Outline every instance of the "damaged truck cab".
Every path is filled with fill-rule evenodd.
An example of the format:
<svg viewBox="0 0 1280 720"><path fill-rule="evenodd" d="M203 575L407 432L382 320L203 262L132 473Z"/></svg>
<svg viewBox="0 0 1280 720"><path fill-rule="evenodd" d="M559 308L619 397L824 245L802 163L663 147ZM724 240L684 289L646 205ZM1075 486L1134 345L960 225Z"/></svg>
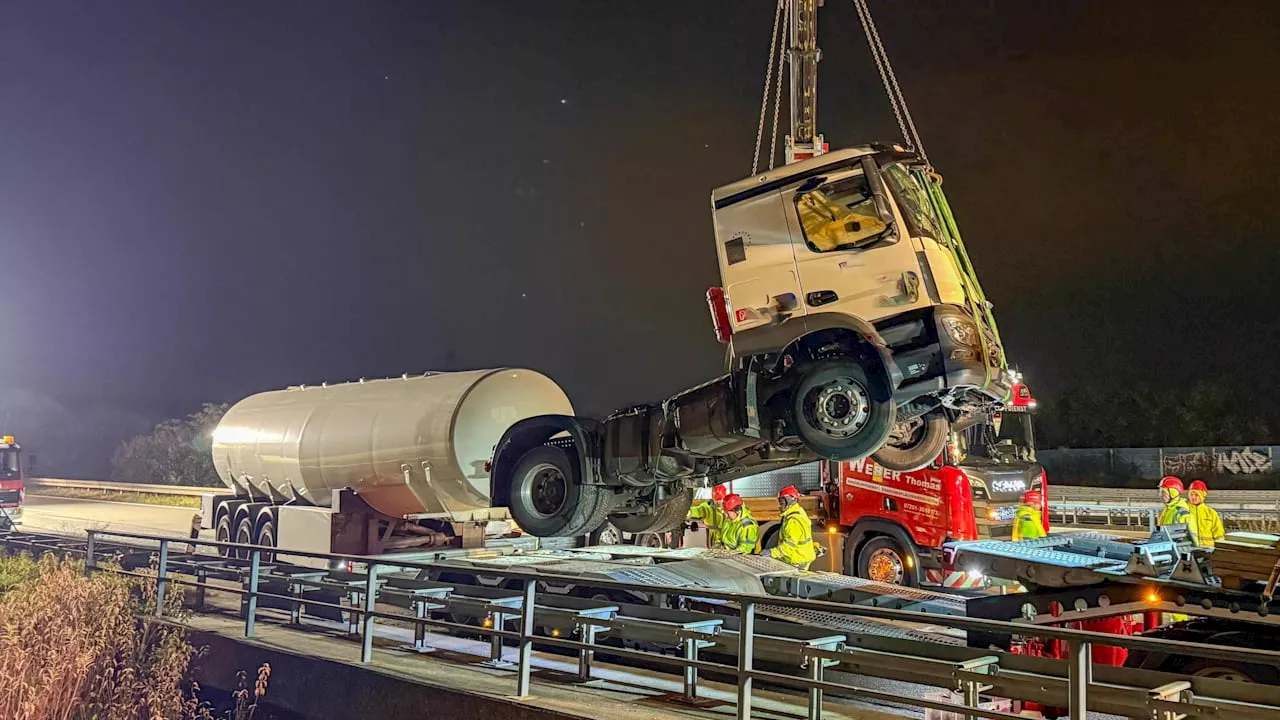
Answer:
<svg viewBox="0 0 1280 720"><path fill-rule="evenodd" d="M1006 364L995 322L963 247L937 177L917 156L898 147L864 146L827 153L716 189L711 196L722 285L707 292L717 338L729 346L726 374L658 403L619 410L603 421L565 416L528 417L512 426L495 448L490 476L492 502L508 507L518 526L540 537L590 534L607 520L624 533L666 532L685 519L696 487L814 460L858 460L870 456L887 468L906 471L922 468L940 454L952 428L976 422L1009 394Z"/></svg>

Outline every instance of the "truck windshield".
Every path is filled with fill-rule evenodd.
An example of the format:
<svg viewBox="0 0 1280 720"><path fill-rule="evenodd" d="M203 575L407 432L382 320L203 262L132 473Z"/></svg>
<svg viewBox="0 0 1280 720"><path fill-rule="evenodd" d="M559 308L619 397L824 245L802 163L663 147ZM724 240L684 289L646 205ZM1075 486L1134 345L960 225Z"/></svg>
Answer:
<svg viewBox="0 0 1280 720"><path fill-rule="evenodd" d="M964 430L961 438L962 448L968 462L977 463L1015 464L1035 461L1034 436L1030 413L1005 413L997 422L975 425Z"/></svg>
<svg viewBox="0 0 1280 720"><path fill-rule="evenodd" d="M940 225L926 191L902 164L895 163L882 168L882 174L896 201L907 225L909 233L914 237L927 237L940 241L943 236L940 231Z"/></svg>
<svg viewBox="0 0 1280 720"><path fill-rule="evenodd" d="M796 195L795 203L807 246L815 252L823 253L864 247L883 235L888 227L880 217L865 174L859 173L826 183Z"/></svg>
<svg viewBox="0 0 1280 720"><path fill-rule="evenodd" d="M17 450L9 449L0 450L0 479L8 479L20 477L19 454Z"/></svg>

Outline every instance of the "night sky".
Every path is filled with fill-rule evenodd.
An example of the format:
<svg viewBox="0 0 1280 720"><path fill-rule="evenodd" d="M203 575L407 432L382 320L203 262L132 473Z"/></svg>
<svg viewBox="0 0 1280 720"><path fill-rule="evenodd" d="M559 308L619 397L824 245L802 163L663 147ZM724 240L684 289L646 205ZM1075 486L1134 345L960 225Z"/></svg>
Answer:
<svg viewBox="0 0 1280 720"><path fill-rule="evenodd" d="M771 25L772 0L721 2L80 2L0 0L0 349L0 382L67 402L104 401L162 416L284 385L502 365L536 367L560 381L583 413L657 399L717 374L724 357L712 334L703 294L717 279L709 209L710 189L748 174ZM871 6L931 158L940 171L1013 359L1042 393L1088 381L1185 383L1207 374L1252 378L1274 392L1280 292L1277 68L1280 64L1280 3L884 1ZM828 0L821 14L820 128L834 147L896 138L897 131L850 2Z"/></svg>

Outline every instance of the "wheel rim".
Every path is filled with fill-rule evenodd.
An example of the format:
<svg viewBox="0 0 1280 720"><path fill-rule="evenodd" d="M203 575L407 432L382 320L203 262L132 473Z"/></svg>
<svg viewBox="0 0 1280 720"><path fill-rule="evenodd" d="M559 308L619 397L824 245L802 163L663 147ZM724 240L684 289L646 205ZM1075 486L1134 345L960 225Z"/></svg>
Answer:
<svg viewBox="0 0 1280 720"><path fill-rule="evenodd" d="M215 531L215 540L219 542L231 542L231 533L229 523L220 521L217 525ZM232 552L227 548L221 546L218 550L219 554L225 557L232 556Z"/></svg>
<svg viewBox="0 0 1280 720"><path fill-rule="evenodd" d="M598 545L618 545L622 544L622 533L611 523L604 526L600 531L596 543Z"/></svg>
<svg viewBox="0 0 1280 720"><path fill-rule="evenodd" d="M918 417L902 423L898 423L893 426L886 444L896 448L909 448L919 444L923 440L925 423L922 418Z"/></svg>
<svg viewBox="0 0 1280 720"><path fill-rule="evenodd" d="M872 553L868 560L868 567L867 571L868 579L873 581L892 584L901 584L905 575L905 564L901 556L891 548L879 548Z"/></svg>
<svg viewBox="0 0 1280 720"><path fill-rule="evenodd" d="M549 518L554 516L564 507L568 497L568 483L562 471L551 463L541 463L529 469L520 487L520 491L524 506L541 518Z"/></svg>
<svg viewBox="0 0 1280 720"><path fill-rule="evenodd" d="M1226 667L1208 667L1195 672L1192 676L1251 683L1255 681L1246 674L1234 668Z"/></svg>
<svg viewBox="0 0 1280 720"><path fill-rule="evenodd" d="M658 534L650 533L645 533L635 537L634 544L639 546L651 548L663 548L663 543L661 538Z"/></svg>
<svg viewBox="0 0 1280 720"><path fill-rule="evenodd" d="M804 405L807 418L812 426L828 436L839 439L851 437L865 427L870 415L870 400L866 389L851 377L838 377L809 391L806 396Z"/></svg>

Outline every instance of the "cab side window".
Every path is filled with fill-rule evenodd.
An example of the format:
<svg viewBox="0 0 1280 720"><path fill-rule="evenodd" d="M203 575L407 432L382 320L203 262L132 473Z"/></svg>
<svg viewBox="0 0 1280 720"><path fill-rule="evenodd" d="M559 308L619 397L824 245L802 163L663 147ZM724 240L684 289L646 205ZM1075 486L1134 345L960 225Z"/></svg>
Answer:
<svg viewBox="0 0 1280 720"><path fill-rule="evenodd" d="M869 245L886 233L888 226L880 217L867 178L860 172L854 175L817 186L797 193L795 203L806 244L812 251L821 253L854 249Z"/></svg>

